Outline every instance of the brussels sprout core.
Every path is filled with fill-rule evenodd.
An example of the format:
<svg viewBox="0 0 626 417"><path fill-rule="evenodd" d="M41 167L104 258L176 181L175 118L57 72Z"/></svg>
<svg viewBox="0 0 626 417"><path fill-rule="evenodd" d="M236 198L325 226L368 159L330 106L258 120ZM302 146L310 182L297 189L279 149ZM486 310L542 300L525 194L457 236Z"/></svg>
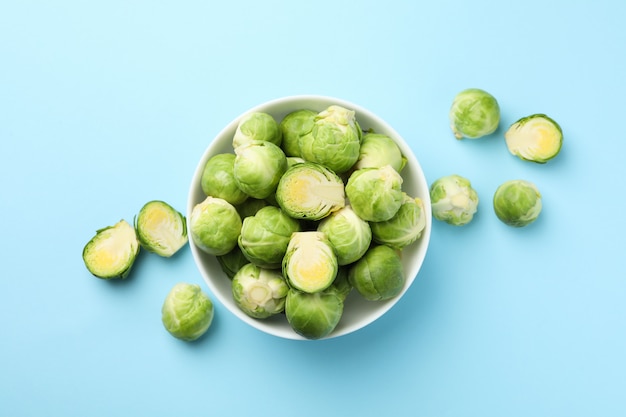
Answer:
<svg viewBox="0 0 626 417"><path fill-rule="evenodd" d="M543 114L535 114L521 119L511 125L505 134L505 138L508 149L511 153L523 160L539 163L545 163L556 156L560 151L562 145L563 137L562 131L560 127L554 120Z"/></svg>
<svg viewBox="0 0 626 417"><path fill-rule="evenodd" d="M279 313L284 310L285 300L289 288L280 271L261 268L251 263L243 266L234 276L232 282L232 289L233 299L239 308L250 317L262 319Z"/></svg>
<svg viewBox="0 0 626 417"><path fill-rule="evenodd" d="M83 250L83 260L87 268L94 276L104 279L123 279L127 277L135 260L140 248L140 244L135 231L134 227L124 220L121 220L114 225L98 230L95 235L85 246Z"/></svg>
<svg viewBox="0 0 626 417"><path fill-rule="evenodd" d="M497 129L500 119L500 109L497 101L492 95L481 89L471 88L458 93L455 97L449 113L450 125L455 137L460 140L465 137L473 139L488 135L492 133Z"/></svg>
<svg viewBox="0 0 626 417"><path fill-rule="evenodd" d="M535 221L538 217L542 209L541 193L533 183L523 180L510 180L500 185L497 189L494 195L493 202L494 210L498 218L507 225L515 227L523 227Z"/></svg>
<svg viewBox="0 0 626 417"><path fill-rule="evenodd" d="M149 251L164 257L170 257L186 244L188 240L185 217L168 204L162 201L150 201L142 207L135 219L135 226L138 238L142 246Z"/></svg>
<svg viewBox="0 0 626 417"><path fill-rule="evenodd" d="M213 304L209 297L201 290L200 285L184 283L177 283L168 294L162 307L162 322L165 328L172 336L185 341L193 341L197 339L205 333L211 325L214 314L214 309Z"/></svg>
<svg viewBox="0 0 626 417"><path fill-rule="evenodd" d="M338 267L337 258L331 245L324 233L315 231L309 231L307 232L298 232L293 234L288 246L286 254L283 260L283 274L287 279L291 286L301 291L312 293L323 290L330 286L337 275Z"/></svg>
<svg viewBox="0 0 626 417"><path fill-rule="evenodd" d="M457 226L461 226L470 223L478 207L479 199L469 180L459 175L449 175L438 179L431 184L430 192L432 213L437 220L444 221L449 224Z"/></svg>

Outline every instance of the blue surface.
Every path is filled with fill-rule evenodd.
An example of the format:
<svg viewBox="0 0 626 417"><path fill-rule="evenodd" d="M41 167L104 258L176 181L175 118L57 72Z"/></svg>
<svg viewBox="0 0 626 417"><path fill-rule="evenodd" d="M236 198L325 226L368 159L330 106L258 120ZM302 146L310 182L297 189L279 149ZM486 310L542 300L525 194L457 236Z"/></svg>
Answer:
<svg viewBox="0 0 626 417"><path fill-rule="evenodd" d="M626 286L623 256L624 103L626 92L626 3L619 0L498 2L490 1L279 2L23 1L0 4L0 251L2 262L0 285L0 416L320 415L505 416L625 416ZM203 284L188 247L170 260L142 253L129 280L109 283L90 276L82 263L81 251L96 229L133 216L149 199L163 199L183 211L193 170L212 137L241 112L267 100L294 94L326 94L358 103L381 116L411 143L429 181L454 172L470 178L482 199L478 214L472 224L458 229L435 221L428 255L418 278L405 297L381 320L354 334L326 341L289 341L270 337L238 321L218 304L213 328L197 343L183 343L169 336L160 324L160 306L169 289L179 280ZM447 125L448 108L456 92L469 87L485 88L500 100L503 128L522 116L544 111L560 123L566 135L562 154L546 165L525 164L508 153L502 139L503 129L479 141L455 141ZM526 229L510 229L497 220L491 208L491 195L501 181L521 177L535 182L545 197L541 219Z"/></svg>

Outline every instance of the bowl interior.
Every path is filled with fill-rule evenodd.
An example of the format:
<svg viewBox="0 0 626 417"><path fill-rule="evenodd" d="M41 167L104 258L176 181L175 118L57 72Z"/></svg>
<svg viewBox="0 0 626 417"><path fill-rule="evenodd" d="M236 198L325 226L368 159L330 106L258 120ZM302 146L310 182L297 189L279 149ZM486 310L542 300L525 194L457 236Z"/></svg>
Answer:
<svg viewBox="0 0 626 417"><path fill-rule="evenodd" d="M232 139L239 121L247 113L260 111L273 115L279 123L285 115L295 110L306 109L321 111L333 104L354 110L358 121L363 130L369 130L388 135L396 142L407 159L407 164L401 173L403 178L403 190L411 196L421 198L426 208L430 208L430 201L428 185L420 165L411 148L397 132L384 121L366 109L347 101L331 97L306 95L282 98L265 103L249 110L235 119L220 132L209 145L199 161L190 186L187 207L187 220L194 206L206 198L200 186L200 181L205 164L212 156L221 153L233 153ZM351 333L373 322L390 309L404 294L416 278L425 257L430 238L432 218L430 210L426 209L426 227L420 239L403 250L402 259L406 277L405 285L400 295L392 299L384 301L365 301L354 289L346 300L342 318L336 328L326 339ZM293 331L282 314L263 320L255 319L248 316L237 307L232 298L230 279L225 275L215 257L203 252L190 239L189 244L196 264L211 292L230 312L253 327L266 333L288 339L305 339Z"/></svg>

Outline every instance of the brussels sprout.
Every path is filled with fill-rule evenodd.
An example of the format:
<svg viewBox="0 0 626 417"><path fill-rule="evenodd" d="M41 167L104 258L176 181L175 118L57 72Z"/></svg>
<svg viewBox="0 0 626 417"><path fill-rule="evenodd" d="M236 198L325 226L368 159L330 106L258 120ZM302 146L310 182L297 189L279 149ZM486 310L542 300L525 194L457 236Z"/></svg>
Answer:
<svg viewBox="0 0 626 417"><path fill-rule="evenodd" d="M89 272L98 278L107 279L123 279L128 276L140 249L140 244L135 231L134 227L124 220L120 220L116 224L97 230L95 235L91 239L84 247L82 255L84 263Z"/></svg>
<svg viewBox="0 0 626 417"><path fill-rule="evenodd" d="M251 262L263 268L280 268L284 256L292 234L300 231L300 223L283 212L280 208L272 206L267 206L262 208L253 216L248 217L243 220L243 224L240 235L238 240L238 244L245 257Z"/></svg>
<svg viewBox="0 0 626 417"><path fill-rule="evenodd" d="M301 155L299 142L301 138L307 135L310 135L313 129L317 112L306 109L300 109L292 112L286 115L280 123L279 126L281 130L283 138L281 145L286 155L299 157Z"/></svg>
<svg viewBox="0 0 626 417"><path fill-rule="evenodd" d="M348 199L352 208L358 216L367 221L377 222L391 219L396 213L400 207L403 199L401 187L403 180L399 173L389 165L378 168L364 168L354 171L349 178L345 190Z"/></svg>
<svg viewBox="0 0 626 417"><path fill-rule="evenodd" d="M268 201L264 199L249 198L242 203L234 206L242 219L247 217L252 216L262 208L269 205Z"/></svg>
<svg viewBox="0 0 626 417"><path fill-rule="evenodd" d="M261 268L251 263L243 266L234 276L232 282L232 289L233 299L238 307L249 316L254 318L263 319L282 312L284 309L285 301L289 288L280 271Z"/></svg>
<svg viewBox="0 0 626 417"><path fill-rule="evenodd" d="M425 210L423 202L420 198L412 198L403 192L403 201L397 213L389 220L381 222L372 222L370 225L374 242L381 244L385 244L393 248L400 250L417 240L422 234L426 225L426 219Z"/></svg>
<svg viewBox="0 0 626 417"><path fill-rule="evenodd" d="M345 192L343 182L337 175L327 168L317 163L307 162L294 165L287 170L278 183L275 196L278 204L288 214L296 219L318 220L341 208L345 205Z"/></svg>
<svg viewBox="0 0 626 417"><path fill-rule="evenodd" d="M166 330L173 336L184 341L192 341L196 340L206 333L212 322L214 315L214 307L212 301L201 289L199 285L186 283L177 283L170 291L166 297L162 307L162 322Z"/></svg>
<svg viewBox="0 0 626 417"><path fill-rule="evenodd" d="M301 291L311 293L323 290L330 286L337 275L338 267L337 259L332 246L324 233L315 231L295 232L290 239L282 265L283 275L287 280L291 287L295 288Z"/></svg>
<svg viewBox="0 0 626 417"><path fill-rule="evenodd" d="M335 250L337 257L338 265L347 265L361 258L368 248L372 239L372 233L369 223L359 217L350 206L345 206L322 220L319 224L317 230L325 234Z"/></svg>
<svg viewBox="0 0 626 417"><path fill-rule="evenodd" d="M325 291L313 293L306 293L291 288L286 296L285 313L288 322L295 332L308 339L320 339L330 334L336 327L342 317L344 306L343 300L339 294L331 291Z"/></svg>
<svg viewBox="0 0 626 417"><path fill-rule="evenodd" d="M358 159L362 132L356 120L354 111L333 104L318 114L315 118L315 122L311 134L302 136L299 142L300 156L308 161L315 162L325 166L337 174L341 174L348 171Z"/></svg>
<svg viewBox="0 0 626 417"><path fill-rule="evenodd" d="M535 114L522 118L513 123L505 133L505 140L510 153L524 160L539 163L544 163L553 158L559 153L562 146L563 138L563 134L561 128L558 123L544 114Z"/></svg>
<svg viewBox="0 0 626 417"><path fill-rule="evenodd" d="M523 227L535 221L538 217L542 209L541 193L533 183L523 180L511 180L505 182L499 186L494 194L493 202L494 210L498 218L507 225L515 227Z"/></svg>
<svg viewBox="0 0 626 417"><path fill-rule="evenodd" d="M201 187L205 195L215 197L221 198L234 205L243 203L248 197L237 185L233 172L236 155L231 153L222 153L211 157L206 163L201 178Z"/></svg>
<svg viewBox="0 0 626 417"><path fill-rule="evenodd" d="M289 156L291 157L287 157L287 164L288 168L296 164L306 162L305 160L299 157Z"/></svg>
<svg viewBox="0 0 626 417"><path fill-rule="evenodd" d="M147 203L142 207L135 219L134 224L140 244L147 250L163 257L170 257L173 255L188 242L188 238L185 217L168 204L162 201L155 200Z"/></svg>
<svg viewBox="0 0 626 417"><path fill-rule="evenodd" d="M366 133L363 137L360 149L359 157L354 166L355 169L368 168L378 168L387 165L391 165L398 173L406 166L407 160L402 153L398 146L389 136L375 133Z"/></svg>
<svg viewBox="0 0 626 417"><path fill-rule="evenodd" d="M459 175L450 175L439 178L431 184L430 191L432 214L437 220L444 221L449 224L457 226L461 226L470 223L478 207L479 199L469 180Z"/></svg>
<svg viewBox="0 0 626 417"><path fill-rule="evenodd" d="M350 266L348 277L350 284L367 300L384 300L392 298L400 294L403 288L405 281L403 266L398 252L390 247L385 245L380 245L376 246L372 246L360 260Z"/></svg>
<svg viewBox="0 0 626 417"><path fill-rule="evenodd" d="M323 292L327 293L332 292L336 293L340 297L342 301L345 301L352 289L353 288L348 278L349 270L349 266L339 266L336 277L332 284Z"/></svg>
<svg viewBox="0 0 626 417"><path fill-rule="evenodd" d="M236 131L233 137L233 149L252 141L265 141L280 146L282 141L282 133L276 120L269 114L262 112L252 112L242 118L238 124Z"/></svg>
<svg viewBox="0 0 626 417"><path fill-rule="evenodd" d="M287 159L281 148L270 142L260 141L252 141L235 149L236 156L233 167L233 174L237 185L243 192L252 197L259 199L263 199L273 194L280 179L287 168Z"/></svg>
<svg viewBox="0 0 626 417"><path fill-rule="evenodd" d="M190 215L189 224L191 237L193 241L200 249L209 254L218 256L223 255L229 252L237 245L237 241L242 227L242 222L240 217L233 205L222 199L209 196L204 200L194 206Z"/></svg>
<svg viewBox="0 0 626 417"><path fill-rule="evenodd" d="M216 257L220 266L220 267L229 279L232 279L239 269L250 262L244 255L239 246L235 246L231 251L225 254Z"/></svg>
<svg viewBox="0 0 626 417"><path fill-rule="evenodd" d="M500 109L497 100L489 93L480 89L472 88L459 92L454 99L449 113L449 117L452 131L457 139L468 138L474 139L491 134L497 129L500 119Z"/></svg>

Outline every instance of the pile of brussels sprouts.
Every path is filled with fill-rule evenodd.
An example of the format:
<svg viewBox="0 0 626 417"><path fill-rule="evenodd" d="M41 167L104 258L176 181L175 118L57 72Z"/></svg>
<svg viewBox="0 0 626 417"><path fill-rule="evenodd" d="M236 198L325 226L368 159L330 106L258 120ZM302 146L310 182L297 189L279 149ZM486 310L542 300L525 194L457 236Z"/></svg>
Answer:
<svg viewBox="0 0 626 417"><path fill-rule="evenodd" d="M525 161L544 164L558 155L563 144L563 132L558 123L543 113L520 118L510 126L504 135L506 145L510 153ZM500 121L500 108L496 99L486 91L474 88L461 91L455 97L449 112L450 126L455 137L460 140L464 138L475 139L495 133ZM433 218L457 226L461 226L469 223L477 211L479 200L477 193L467 178L455 174L439 178L431 184L430 191ZM534 222L538 217L542 209L541 194L534 183L522 179L504 181L495 191L493 197L493 208L497 218L507 225L514 227L524 227Z"/></svg>
<svg viewBox="0 0 626 417"><path fill-rule="evenodd" d="M425 207L422 200L403 191L401 172L408 161L395 142L385 134L361 130L355 111L337 105L332 105L319 112L307 109L296 109L280 120L264 112L251 112L240 120L232 139L233 151L214 155L207 160L201 176L201 187L206 198L194 206L189 216L189 233L195 245L201 250L216 257L231 285L234 303L248 316L261 320L283 313L293 330L307 339L321 339L334 331L342 316L347 295L353 290L368 300L386 300L401 294L405 281L400 251L421 237L426 225Z"/></svg>

